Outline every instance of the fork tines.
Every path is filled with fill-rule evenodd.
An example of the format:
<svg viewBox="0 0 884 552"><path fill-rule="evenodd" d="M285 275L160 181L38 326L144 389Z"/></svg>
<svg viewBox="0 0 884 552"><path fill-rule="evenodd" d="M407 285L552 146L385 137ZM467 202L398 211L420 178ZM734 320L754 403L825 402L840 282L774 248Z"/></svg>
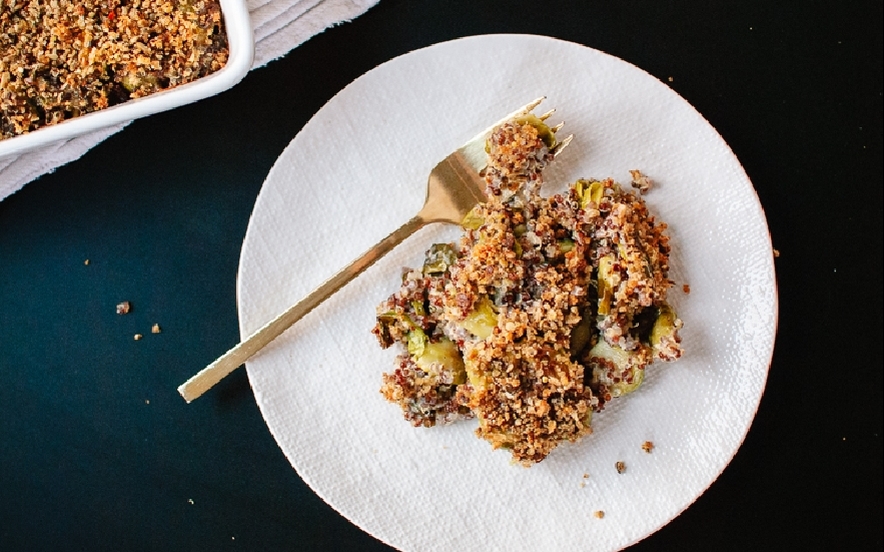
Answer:
<svg viewBox="0 0 884 552"><path fill-rule="evenodd" d="M573 138L573 133L560 141L552 148L553 155L557 156L569 145ZM553 108L537 117L542 121L545 121L556 112L556 108ZM554 134L558 133L563 127L565 123L563 121L549 128ZM531 106L529 111L538 105L545 99L545 96L536 100L530 104L527 105Z"/></svg>

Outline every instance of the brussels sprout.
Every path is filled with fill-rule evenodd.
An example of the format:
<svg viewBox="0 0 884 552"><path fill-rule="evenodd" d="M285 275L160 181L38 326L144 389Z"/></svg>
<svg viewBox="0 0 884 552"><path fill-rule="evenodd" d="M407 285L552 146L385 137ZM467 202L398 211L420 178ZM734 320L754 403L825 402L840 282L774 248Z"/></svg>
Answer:
<svg viewBox="0 0 884 552"><path fill-rule="evenodd" d="M407 350L411 356L417 358L423 354L429 342L429 339L424 331L414 324L412 328L407 335Z"/></svg>
<svg viewBox="0 0 884 552"><path fill-rule="evenodd" d="M613 397L618 397L633 392L641 385L644 375L643 367L648 361L646 350L640 348L633 351L627 351L609 344L603 339L599 339L598 343L591 349L588 355L588 363L592 368L592 381L603 383L610 390ZM608 364L613 365L616 380L608 377Z"/></svg>
<svg viewBox="0 0 884 552"><path fill-rule="evenodd" d="M462 327L472 334L481 339L485 339L493 333L493 329L497 326L498 318L491 301L488 297L483 296L477 302L473 310L464 320L461 324Z"/></svg>
<svg viewBox="0 0 884 552"><path fill-rule="evenodd" d="M483 217L477 213L478 206L470 210L461 222L461 226L466 229L475 230L481 227L485 222Z"/></svg>
<svg viewBox="0 0 884 552"><path fill-rule="evenodd" d="M615 261L615 256L612 254L608 254L599 259L598 274L598 314L602 315L606 315L610 313L610 307L614 293L614 273L613 268Z"/></svg>
<svg viewBox="0 0 884 552"><path fill-rule="evenodd" d="M413 357L416 365L422 370L430 374L437 375L438 365L441 365L443 369L451 372L453 379L452 383L456 385L465 383L466 379L466 374L463 359L455 343L445 337L439 341L434 343L425 343L419 355Z"/></svg>
<svg viewBox="0 0 884 552"><path fill-rule="evenodd" d="M581 208L586 209L591 202L598 206L604 194L604 186L602 182L598 181L592 181L581 179L572 185L577 194Z"/></svg>
<svg viewBox="0 0 884 552"><path fill-rule="evenodd" d="M426 310L424 306L424 302L415 300L411 302L412 309L413 309L416 315L421 316L426 316Z"/></svg>
<svg viewBox="0 0 884 552"><path fill-rule="evenodd" d="M659 308L659 313L650 332L650 343L654 348L658 348L665 337L673 337L677 329L676 322L677 317L672 309L669 305L665 304Z"/></svg>
<svg viewBox="0 0 884 552"><path fill-rule="evenodd" d="M650 332L650 343L654 353L659 358L669 361L676 360L682 355L683 351L680 345L681 340L678 335L678 331L682 326L682 322L668 305L664 304L660 309L659 314Z"/></svg>
<svg viewBox="0 0 884 552"><path fill-rule="evenodd" d="M426 253L426 257L423 266L423 274L426 276L443 274L457 259L457 254L454 248L451 244L433 244Z"/></svg>

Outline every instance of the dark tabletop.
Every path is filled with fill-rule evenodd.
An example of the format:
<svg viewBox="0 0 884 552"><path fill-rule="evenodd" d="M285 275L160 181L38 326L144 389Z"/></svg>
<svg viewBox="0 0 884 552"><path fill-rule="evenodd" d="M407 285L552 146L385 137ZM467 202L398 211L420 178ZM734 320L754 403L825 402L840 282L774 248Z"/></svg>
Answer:
<svg viewBox="0 0 884 552"><path fill-rule="evenodd" d="M778 257L779 330L766 390L746 441L718 480L684 513L630 550L881 550L882 538L882 4L879 0L843 1L746 0L729 2L595 1L383 0L361 17L324 32L216 97L137 121L70 164L31 183L0 203L0 551L96 550L390 550L336 513L308 488L282 454L261 417L244 370L239 370L203 397L187 406L175 388L239 340L235 288L240 249L255 199L273 162L299 130L335 93L366 71L405 52L457 37L489 33L528 33L554 36L596 48L637 65L667 83L711 122L742 161L765 210ZM133 305L128 316L115 314L121 300Z"/></svg>

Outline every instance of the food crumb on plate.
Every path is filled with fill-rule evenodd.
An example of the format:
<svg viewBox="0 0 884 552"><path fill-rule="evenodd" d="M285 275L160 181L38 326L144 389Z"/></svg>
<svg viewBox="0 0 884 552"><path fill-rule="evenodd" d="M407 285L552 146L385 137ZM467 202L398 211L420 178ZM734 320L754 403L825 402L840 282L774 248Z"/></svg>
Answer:
<svg viewBox="0 0 884 552"><path fill-rule="evenodd" d="M617 461L615 464L615 467L619 475L625 473L626 469L625 463L621 461Z"/></svg>
<svg viewBox="0 0 884 552"><path fill-rule="evenodd" d="M600 510L596 510L593 515L597 518L600 519L604 518L605 514L604 511Z"/></svg>
<svg viewBox="0 0 884 552"><path fill-rule="evenodd" d="M645 194L650 190L652 183L650 179L639 170L629 170L629 172L632 177L632 181L631 183L632 187L638 189L641 194Z"/></svg>
<svg viewBox="0 0 884 552"><path fill-rule="evenodd" d="M645 441L642 445L641 449L645 451L645 452L650 454L654 448L654 444L650 441Z"/></svg>
<svg viewBox="0 0 884 552"><path fill-rule="evenodd" d="M691 290L690 285L686 283L682 287L682 289L685 294L689 294Z"/></svg>
<svg viewBox="0 0 884 552"><path fill-rule="evenodd" d="M143 335L139 333L136 333L134 336L134 340L136 340L137 341L142 339L143 337Z"/></svg>
<svg viewBox="0 0 884 552"><path fill-rule="evenodd" d="M151 329L151 333L156 334L157 334L161 333L161 329L158 323L154 323Z"/></svg>
<svg viewBox="0 0 884 552"><path fill-rule="evenodd" d="M131 305L129 301L124 301L116 304L116 313L121 315L129 313L131 309Z"/></svg>

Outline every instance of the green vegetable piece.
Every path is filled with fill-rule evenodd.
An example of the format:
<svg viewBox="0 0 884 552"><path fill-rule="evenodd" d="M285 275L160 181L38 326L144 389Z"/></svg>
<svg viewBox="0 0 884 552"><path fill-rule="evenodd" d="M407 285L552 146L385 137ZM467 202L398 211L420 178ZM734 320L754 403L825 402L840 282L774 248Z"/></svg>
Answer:
<svg viewBox="0 0 884 552"><path fill-rule="evenodd" d="M590 350L589 357L603 359L614 364L621 377L621 382L606 383L612 395L618 397L635 391L643 382L644 370L640 368L642 364L640 356L638 352L627 351L609 344L603 339L599 339L598 343ZM625 380L631 376L632 382L628 384Z"/></svg>
<svg viewBox="0 0 884 552"><path fill-rule="evenodd" d="M488 297L482 297L476 304L473 311L469 314L461 324L470 333L481 339L485 339L493 333L493 329L497 326L498 318L491 301Z"/></svg>
<svg viewBox="0 0 884 552"><path fill-rule="evenodd" d="M409 354L414 358L421 356L424 352L429 342L429 340L425 332L420 328L414 325L411 331L407 335L407 349Z"/></svg>
<svg viewBox="0 0 884 552"><path fill-rule="evenodd" d="M586 209L591 202L598 206L604 194L604 185L598 181L590 181L583 179L579 179L573 186L580 201L581 208Z"/></svg>
<svg viewBox="0 0 884 552"><path fill-rule="evenodd" d="M461 223L461 226L466 229L475 230L481 227L485 223L484 218L477 213L477 208L473 208L464 218Z"/></svg>
<svg viewBox="0 0 884 552"><path fill-rule="evenodd" d="M134 73L128 73L122 77L120 81L122 85L127 91L132 92L136 90L140 86L141 80L134 75Z"/></svg>
<svg viewBox="0 0 884 552"><path fill-rule="evenodd" d="M411 305L416 315L421 316L425 316L426 312L424 307L424 303L421 301L411 301Z"/></svg>
<svg viewBox="0 0 884 552"><path fill-rule="evenodd" d="M610 313L610 306L614 295L613 266L615 262L615 256L611 253L599 259L598 274L598 314L602 315L606 315Z"/></svg>
<svg viewBox="0 0 884 552"><path fill-rule="evenodd" d="M434 343L426 343L420 355L414 357L415 362L420 369L428 373L435 373L438 369L438 364L441 364L444 370L450 371L453 375L453 383L457 385L465 383L467 378L463 359L455 343L445 337L439 341Z"/></svg>
<svg viewBox="0 0 884 552"><path fill-rule="evenodd" d="M558 245L559 249L562 253L566 253L572 250L575 244L574 241L568 238L565 238L558 241Z"/></svg>
<svg viewBox="0 0 884 552"><path fill-rule="evenodd" d="M444 273L450 266L456 262L457 254L451 244L433 244L427 252L423 267L423 274L428 276L431 275L439 275Z"/></svg>
<svg viewBox="0 0 884 552"><path fill-rule="evenodd" d="M653 348L659 348L663 339L674 335L677 329L675 322L677 317L675 313L669 305L665 304L659 308L659 313L650 332L650 343Z"/></svg>

